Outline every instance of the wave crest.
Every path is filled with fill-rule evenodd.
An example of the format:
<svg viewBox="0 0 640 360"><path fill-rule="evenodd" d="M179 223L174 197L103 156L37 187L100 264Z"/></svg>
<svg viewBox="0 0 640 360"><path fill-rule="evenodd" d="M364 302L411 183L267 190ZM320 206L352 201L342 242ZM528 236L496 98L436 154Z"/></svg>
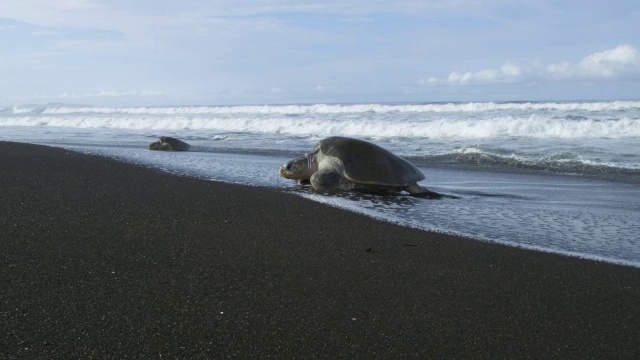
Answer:
<svg viewBox="0 0 640 360"><path fill-rule="evenodd" d="M498 111L538 111L545 110L594 112L636 110L640 110L640 101L611 101L607 102L511 102L507 103L485 102L450 103L408 104L350 104L346 105L326 104L300 105L255 105L233 106L183 106L161 107L93 107L57 105L13 107L14 114L31 113L54 114L138 114L171 115L233 114L277 114L286 115L324 114L383 113L397 112L406 113L442 113L455 112L472 113Z"/></svg>
<svg viewBox="0 0 640 360"><path fill-rule="evenodd" d="M547 118L536 115L524 118L510 116L487 119L442 119L421 121L404 120L356 119L311 119L303 117L236 117L230 118L195 116L167 116L163 117L143 116L96 116L84 115L68 116L16 116L0 117L0 126L29 126L87 128L113 128L139 130L201 130L222 133L228 132L304 136L331 136L335 135L378 138L467 139L478 139L511 137L579 139L584 138L604 138L611 139L640 137L640 119L627 118L607 120Z"/></svg>
<svg viewBox="0 0 640 360"><path fill-rule="evenodd" d="M456 150L452 152L443 154L426 156L412 159L416 163L423 165L432 164L444 164L462 166L467 166L475 168L503 168L549 172L558 174L603 177L629 180L635 183L640 182L640 164L617 164L586 159L575 153L558 153L535 156L531 155L526 156L513 153L501 154L477 147L471 146Z"/></svg>

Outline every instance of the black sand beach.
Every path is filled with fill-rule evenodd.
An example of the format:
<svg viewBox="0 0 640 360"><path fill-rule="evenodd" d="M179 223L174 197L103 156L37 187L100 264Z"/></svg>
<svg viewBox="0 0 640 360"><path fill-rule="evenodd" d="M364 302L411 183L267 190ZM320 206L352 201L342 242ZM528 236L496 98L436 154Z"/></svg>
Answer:
<svg viewBox="0 0 640 360"><path fill-rule="evenodd" d="M0 359L117 358L313 358L338 359L477 358L640 358L640 269L519 249L401 227L272 190L179 177L107 159L41 146L0 141Z"/></svg>

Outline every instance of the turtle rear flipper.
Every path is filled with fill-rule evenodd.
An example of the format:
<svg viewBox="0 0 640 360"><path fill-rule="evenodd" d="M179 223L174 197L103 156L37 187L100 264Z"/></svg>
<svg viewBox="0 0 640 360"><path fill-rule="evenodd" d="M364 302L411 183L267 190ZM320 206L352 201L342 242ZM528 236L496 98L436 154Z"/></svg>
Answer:
<svg viewBox="0 0 640 360"><path fill-rule="evenodd" d="M406 187L405 191L409 192L412 196L426 198L441 198L445 196L441 194L436 192L431 191L417 184L413 184Z"/></svg>

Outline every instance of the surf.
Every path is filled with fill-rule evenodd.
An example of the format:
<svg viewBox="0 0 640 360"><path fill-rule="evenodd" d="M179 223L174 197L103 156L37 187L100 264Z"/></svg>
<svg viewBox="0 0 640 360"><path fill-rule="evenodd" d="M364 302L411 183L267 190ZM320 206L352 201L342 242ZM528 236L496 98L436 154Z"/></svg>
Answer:
<svg viewBox="0 0 640 360"><path fill-rule="evenodd" d="M402 113L430 113L452 112L475 113L498 111L577 111L592 112L640 110L640 101L604 101L600 102L460 102L413 104L349 104L267 105L217 106L180 106L136 107L99 107L52 104L48 105L32 105L14 106L11 112L15 114L33 113L52 114L145 114L168 115L227 114L288 114L292 115L315 114L383 113L397 112Z"/></svg>

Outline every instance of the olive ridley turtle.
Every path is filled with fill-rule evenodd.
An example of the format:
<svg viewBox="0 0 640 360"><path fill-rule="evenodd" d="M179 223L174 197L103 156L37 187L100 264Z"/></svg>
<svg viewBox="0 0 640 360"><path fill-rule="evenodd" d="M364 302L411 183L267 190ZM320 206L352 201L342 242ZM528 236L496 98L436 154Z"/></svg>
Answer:
<svg viewBox="0 0 640 360"><path fill-rule="evenodd" d="M297 180L302 184L310 184L316 190L353 190L373 193L390 194L404 190L413 196L431 198L439 198L444 195L429 190L416 183L426 178L416 166L381 147L372 143L362 140L344 137L330 137L318 142L312 151L298 158L291 160L280 167L279 172L280 176L289 179Z"/></svg>
<svg viewBox="0 0 640 360"><path fill-rule="evenodd" d="M190 145L182 141L172 137L161 136L157 142L154 142L149 145L149 150L165 150L186 151L190 149Z"/></svg>

